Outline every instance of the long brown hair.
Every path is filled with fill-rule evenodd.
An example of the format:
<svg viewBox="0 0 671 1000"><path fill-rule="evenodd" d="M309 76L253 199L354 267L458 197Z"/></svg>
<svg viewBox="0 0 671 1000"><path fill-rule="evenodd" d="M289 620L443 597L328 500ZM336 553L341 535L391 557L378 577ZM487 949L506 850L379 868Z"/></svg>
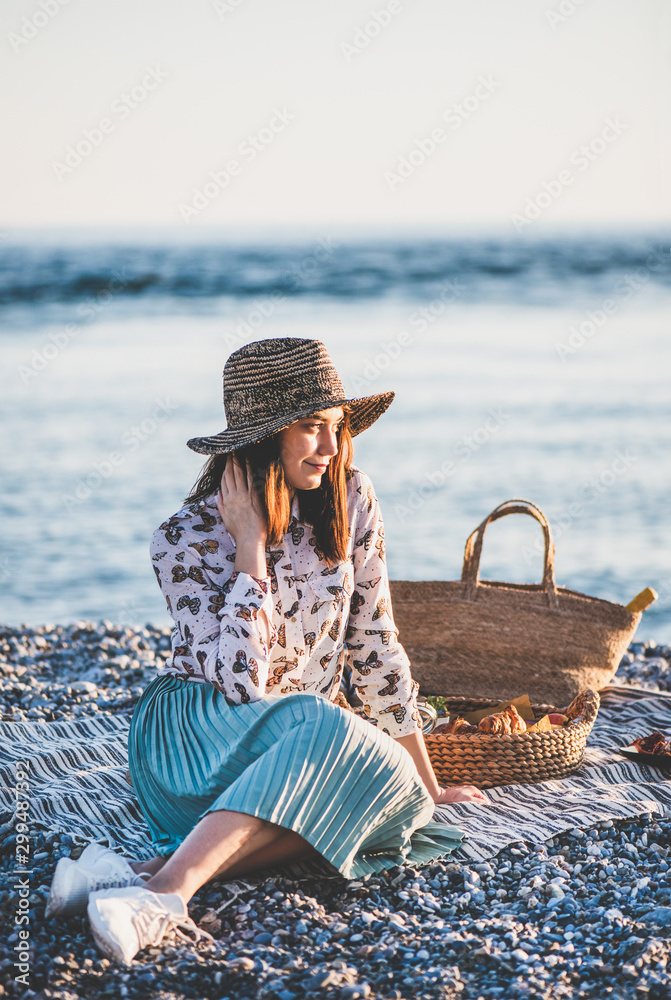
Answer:
<svg viewBox="0 0 671 1000"><path fill-rule="evenodd" d="M234 454L243 466L248 458L251 466L253 481L267 525L267 543L272 546L278 546L289 528L291 513L291 494L280 458L280 432L258 442L230 453L210 456L199 477L184 502L191 503L203 500L218 492L229 454ZM352 439L349 429L349 410L343 406L343 419L337 433L338 451L329 463L318 488L311 490L295 490L299 503L300 520L312 525L316 552L329 564L345 561L347 554L347 544L350 534L347 507L347 472L351 466L353 452Z"/></svg>

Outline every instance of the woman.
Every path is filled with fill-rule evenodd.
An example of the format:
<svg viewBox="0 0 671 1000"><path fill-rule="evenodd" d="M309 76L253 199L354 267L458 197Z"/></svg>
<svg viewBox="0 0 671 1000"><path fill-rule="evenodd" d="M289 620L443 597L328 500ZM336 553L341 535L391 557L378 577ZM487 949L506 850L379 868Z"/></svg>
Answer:
<svg viewBox="0 0 671 1000"><path fill-rule="evenodd" d="M411 853L410 834L430 821L435 803L486 800L476 788L441 789L436 782L422 739L409 663L394 629L384 557L384 529L370 480L351 464L351 438L372 424L390 406L393 392L349 401L325 348L319 341L290 338L255 342L232 354L223 370L227 431L187 442L194 451L212 456L184 508L155 531L152 544L154 567L174 622L172 660L146 689L134 713L129 738L129 763L133 784L159 854L152 861L131 863L93 844L78 862L61 863L52 887L51 912L70 911L87 896L90 923L99 948L112 957L129 963L140 948L157 943L169 928L190 925L185 905L200 886L215 875L236 877L260 868L321 856L347 877L365 872L372 856L388 851L387 868ZM345 665L362 704L359 716L335 703ZM446 828L444 851L454 845L455 831Z"/></svg>

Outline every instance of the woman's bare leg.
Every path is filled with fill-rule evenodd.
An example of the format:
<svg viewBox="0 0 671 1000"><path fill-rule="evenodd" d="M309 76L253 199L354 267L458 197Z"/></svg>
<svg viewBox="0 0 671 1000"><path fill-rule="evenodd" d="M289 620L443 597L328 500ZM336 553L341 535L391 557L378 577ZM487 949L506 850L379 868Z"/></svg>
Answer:
<svg viewBox="0 0 671 1000"><path fill-rule="evenodd" d="M320 856L318 851L299 835L289 830L283 830L283 835L265 847L226 867L224 874L231 879L246 875L256 871L282 864L289 864L293 862L307 860Z"/></svg>
<svg viewBox="0 0 671 1000"><path fill-rule="evenodd" d="M213 878L225 873L232 879L258 870L280 864L289 864L293 861L319 856L317 851L299 835L289 830L283 830L281 835L273 842L238 861L231 860L222 866L222 872L214 872ZM156 875L169 860L168 856L159 855L145 861L130 862L132 869L139 874Z"/></svg>
<svg viewBox="0 0 671 1000"><path fill-rule="evenodd" d="M146 861L129 862L131 867L137 874L146 874L153 875L158 873L168 860L168 857L164 856L156 856Z"/></svg>
<svg viewBox="0 0 671 1000"><path fill-rule="evenodd" d="M287 840L287 831L276 825L246 814L222 810L209 813L198 823L175 852L145 884L146 888L159 893L177 893L187 903L196 891L211 878L233 872L238 875L251 869L245 867L245 861L258 864L260 851L264 865L310 856L312 847L295 833Z"/></svg>

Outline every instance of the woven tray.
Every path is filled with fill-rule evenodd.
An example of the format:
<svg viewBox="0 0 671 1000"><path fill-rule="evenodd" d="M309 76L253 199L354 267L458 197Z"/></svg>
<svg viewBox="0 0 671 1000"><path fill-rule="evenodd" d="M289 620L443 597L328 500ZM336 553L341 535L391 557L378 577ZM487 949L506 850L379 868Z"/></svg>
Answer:
<svg viewBox="0 0 671 1000"><path fill-rule="evenodd" d="M470 783L482 789L517 783L532 783L566 776L578 768L582 761L588 735L596 718L600 702L598 693L589 690L579 695L585 700L581 715L563 727L547 732L519 733L507 735L468 734L462 735L425 735L425 741L428 754L439 784L445 787ZM494 706L499 703L489 699L447 698L446 707L452 713L464 713ZM549 712L562 710L549 705L532 705L537 720Z"/></svg>

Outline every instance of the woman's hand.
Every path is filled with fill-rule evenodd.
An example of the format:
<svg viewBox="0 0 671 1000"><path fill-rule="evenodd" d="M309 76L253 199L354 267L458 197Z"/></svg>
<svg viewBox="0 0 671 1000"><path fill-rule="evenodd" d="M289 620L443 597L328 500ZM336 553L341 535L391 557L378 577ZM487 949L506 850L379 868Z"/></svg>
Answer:
<svg viewBox="0 0 671 1000"><path fill-rule="evenodd" d="M222 477L218 500L218 509L227 530L238 546L245 543L261 543L265 546L267 529L264 517L260 509L258 497L252 481L252 472L249 459L243 467L233 452L228 457Z"/></svg>
<svg viewBox="0 0 671 1000"><path fill-rule="evenodd" d="M480 789L472 785L465 785L446 788L441 788L439 796L435 799L436 805L458 802L488 803L489 799Z"/></svg>
<svg viewBox="0 0 671 1000"><path fill-rule="evenodd" d="M264 579L268 576L265 554L267 527L252 480L252 470L248 460L244 468L232 453L228 459L222 476L217 505L225 527L236 544L236 557L234 567L236 571L245 573L259 580Z"/></svg>

